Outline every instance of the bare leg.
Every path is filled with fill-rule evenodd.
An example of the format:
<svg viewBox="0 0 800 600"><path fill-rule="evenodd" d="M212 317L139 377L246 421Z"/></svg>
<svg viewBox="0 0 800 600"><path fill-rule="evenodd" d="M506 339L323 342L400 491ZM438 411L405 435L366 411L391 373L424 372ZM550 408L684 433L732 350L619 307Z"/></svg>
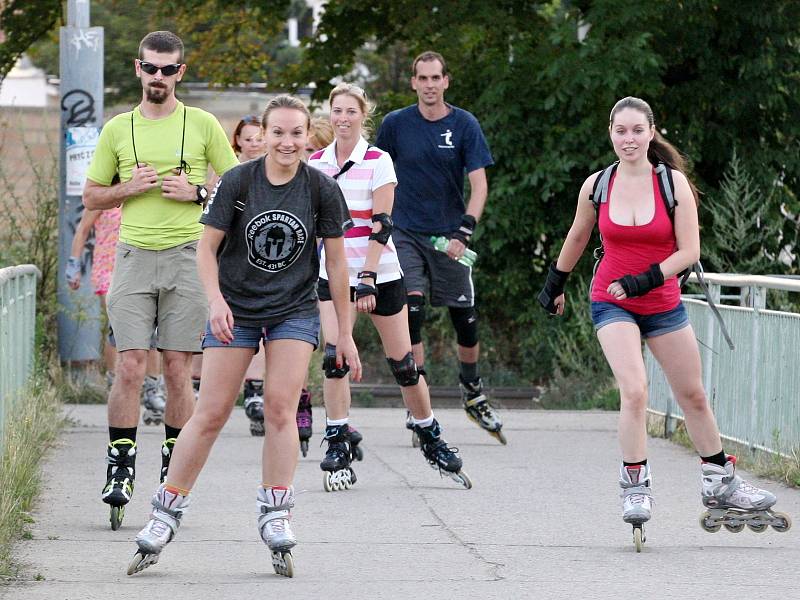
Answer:
<svg viewBox="0 0 800 600"><path fill-rule="evenodd" d="M407 307L404 306L401 312L391 316L370 315L371 319L379 334L381 339L385 355L397 361L401 360L411 349L410 337L408 327ZM415 386L400 387L404 402L414 418L421 420L430 417L432 412L428 387L423 376Z"/></svg>
<svg viewBox="0 0 800 600"><path fill-rule="evenodd" d="M297 407L302 386L313 349L312 345L304 341L287 339L268 342L266 352L265 402L264 406L266 434L263 450L262 482L264 487L275 486L291 487L298 459L299 441L296 420Z"/></svg>
<svg viewBox="0 0 800 600"><path fill-rule="evenodd" d="M147 350L137 350L118 351L114 382L110 391L108 401L108 421L110 427L123 428L130 428L137 427L139 418L139 406L140 390L145 376L147 357Z"/></svg>
<svg viewBox="0 0 800 600"><path fill-rule="evenodd" d="M167 389L167 400L164 421L173 427L182 428L190 418L194 409L195 400L190 378L192 353L164 350L163 355L164 376Z"/></svg>
<svg viewBox="0 0 800 600"><path fill-rule="evenodd" d="M204 353L202 380L198 403L191 417L184 426L172 452L167 483L180 489L191 491L223 426L227 421L237 398L244 374L253 354L252 348L207 348Z"/></svg>
<svg viewBox="0 0 800 600"><path fill-rule="evenodd" d="M597 335L606 358L611 368L620 390L621 405L618 429L623 461L630 462L638 462L647 458L646 418L647 386L646 372L642 355L640 331L637 325L627 322L614 322L599 329Z"/></svg>
<svg viewBox="0 0 800 600"><path fill-rule="evenodd" d="M323 396L327 418L334 420L340 420L348 417L351 403L351 395L349 383L349 378L346 376L340 379L324 377L323 384ZM338 337L338 323L332 301L319 302L322 332L325 343L336 345ZM356 312L351 304L353 322L355 322Z"/></svg>
<svg viewBox="0 0 800 600"><path fill-rule="evenodd" d="M715 418L708 403L702 382L701 361L693 330L690 325L680 330L647 339L648 346L663 369L674 395L684 414L687 431L700 456L712 456L722 451L722 445Z"/></svg>

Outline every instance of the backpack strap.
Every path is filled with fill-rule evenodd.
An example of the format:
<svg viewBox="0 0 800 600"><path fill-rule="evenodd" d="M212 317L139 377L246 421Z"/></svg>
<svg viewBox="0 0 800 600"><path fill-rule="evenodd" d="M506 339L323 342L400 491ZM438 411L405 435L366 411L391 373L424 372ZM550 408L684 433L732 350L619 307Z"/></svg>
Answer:
<svg viewBox="0 0 800 600"><path fill-rule="evenodd" d="M312 203L313 216L315 223L318 216L321 202L320 189L320 173L316 168L311 167L304 163L305 167L309 174L310 191Z"/></svg>
<svg viewBox="0 0 800 600"><path fill-rule="evenodd" d="M707 303L720 327L720 330L727 344L731 350L736 349L725 324L712 298L711 293L705 280L703 267L699 261L690 267L689 272L693 271L696 275L698 284L705 295Z"/></svg>
<svg viewBox="0 0 800 600"><path fill-rule="evenodd" d="M674 212L677 201L674 192L674 183L673 179L672 168L663 163L659 163L655 169L660 192L670 219L674 221Z"/></svg>
<svg viewBox="0 0 800 600"><path fill-rule="evenodd" d="M238 193L237 197L234 201L234 208L240 213L244 212L246 205L248 192L256 169L258 169L262 164L262 160L253 160L254 165L246 165L241 170Z"/></svg>
<svg viewBox="0 0 800 600"><path fill-rule="evenodd" d="M589 199L592 203L595 209L596 217L599 219L600 204L607 202L610 181L617 169L620 161L617 161L600 172L596 178Z"/></svg>

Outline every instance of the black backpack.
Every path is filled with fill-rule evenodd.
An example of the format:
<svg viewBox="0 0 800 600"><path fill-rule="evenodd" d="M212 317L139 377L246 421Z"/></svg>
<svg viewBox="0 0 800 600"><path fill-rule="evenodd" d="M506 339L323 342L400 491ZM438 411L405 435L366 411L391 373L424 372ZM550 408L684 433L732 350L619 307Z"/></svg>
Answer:
<svg viewBox="0 0 800 600"><path fill-rule="evenodd" d="M696 275L697 281L705 296L708 304L720 326L722 334L731 350L735 348L722 318L712 298L704 277L703 265L698 261L678 275L679 287L683 287L693 271ZM674 194L674 184L672 172L672 168L663 163L658 163L655 168L660 193L670 219L674 226L674 212L677 201ZM618 160L599 173L594 182L589 198L593 205L595 210L596 219L599 225L599 217L600 205L608 201L609 184L619 164ZM601 246L594 250L594 255L596 260L595 271L604 254L601 235Z"/></svg>

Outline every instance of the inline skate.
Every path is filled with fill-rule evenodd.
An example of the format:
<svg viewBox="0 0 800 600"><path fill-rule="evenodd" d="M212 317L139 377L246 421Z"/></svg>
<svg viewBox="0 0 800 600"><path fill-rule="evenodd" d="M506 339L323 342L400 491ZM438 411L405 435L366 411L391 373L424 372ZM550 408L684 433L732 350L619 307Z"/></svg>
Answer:
<svg viewBox="0 0 800 600"><path fill-rule="evenodd" d="M168 491L162 483L156 491L151 502L153 508L150 520L135 538L138 548L128 567L127 574L133 575L158 562L160 554L167 544L172 540L180 525L181 518L190 504L190 497Z"/></svg>
<svg viewBox="0 0 800 600"><path fill-rule="evenodd" d="M108 444L106 460L107 464L107 481L102 491L102 501L110 506L110 519L111 529L115 531L119 529L124 518L125 506L130 500L134 489L136 449L136 443L126 437L112 441Z"/></svg>
<svg viewBox="0 0 800 600"><path fill-rule="evenodd" d="M350 435L350 439L353 459L359 461L363 461L364 453L360 445L363 440L363 435L356 429L352 425L348 424L348 430Z"/></svg>
<svg viewBox="0 0 800 600"><path fill-rule="evenodd" d="M304 388L301 393L296 415L296 419L300 443L300 447L303 457L307 456L310 439L312 435L312 408L310 392Z"/></svg>
<svg viewBox="0 0 800 600"><path fill-rule="evenodd" d="M296 545L297 541L290 524L291 510L294 506L294 487L270 487L266 489L262 487L258 489L257 501L259 533L271 552L273 568L276 574L291 578L294 574L294 564L291 550Z"/></svg>
<svg viewBox="0 0 800 600"><path fill-rule="evenodd" d="M244 387L244 408L246 415L250 421L250 432L252 436L264 436L265 432L264 423L264 411L263 388L264 384L262 380L246 380Z"/></svg>
<svg viewBox="0 0 800 600"><path fill-rule="evenodd" d="M462 393L462 400L464 409L468 417L500 442L501 444L506 445L507 441L502 431L503 424L501 419L489 403L487 398L483 391L483 383L481 377L472 382L464 382L459 376L459 383Z"/></svg>
<svg viewBox="0 0 800 600"><path fill-rule="evenodd" d="M141 400L144 407L142 418L145 425L160 425L163 421L166 402L166 397L164 389L163 378L147 375L144 380L141 395Z"/></svg>
<svg viewBox="0 0 800 600"><path fill-rule="evenodd" d="M324 472L323 486L326 492L350 489L357 481L356 474L350 465L354 458L350 429L348 424L341 425L330 425L326 427L325 436L323 440L329 442L325 457L320 463L320 467Z"/></svg>
<svg viewBox="0 0 800 600"><path fill-rule="evenodd" d="M411 430L411 442L413 448L419 448L420 444L419 438L414 428L413 416L409 410L406 410L406 416L405 425L406 429Z"/></svg>
<svg viewBox="0 0 800 600"><path fill-rule="evenodd" d="M467 489L472 489L472 483L466 472L462 470L463 460L457 455L458 449L448 446L446 442L441 436L441 428L438 422L434 419L433 423L426 427L415 425L414 429L419 439L421 451L432 468L439 471L440 475L447 475Z"/></svg>
<svg viewBox="0 0 800 600"><path fill-rule="evenodd" d="M700 525L707 532L718 532L723 525L728 531L735 533L742 531L746 526L752 531L760 533L765 531L770 525L775 531L786 532L791 528L792 522L788 515L770 510L778 499L771 492L755 487L736 474L736 456L728 455L726 465L722 467L716 464L703 462L701 466L702 500L704 505L708 510L700 516Z"/></svg>
<svg viewBox="0 0 800 600"><path fill-rule="evenodd" d="M641 551L646 539L644 524L651 519L653 503L651 489L652 480L649 465L624 465L620 466L620 477L619 484L622 490L620 496L622 500L623 521L632 525L633 541L637 553Z"/></svg>

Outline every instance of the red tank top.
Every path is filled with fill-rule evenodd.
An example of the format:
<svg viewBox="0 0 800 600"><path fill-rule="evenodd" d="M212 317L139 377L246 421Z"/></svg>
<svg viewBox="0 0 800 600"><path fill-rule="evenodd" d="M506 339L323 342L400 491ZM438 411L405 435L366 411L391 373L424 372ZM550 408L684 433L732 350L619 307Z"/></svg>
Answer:
<svg viewBox="0 0 800 600"><path fill-rule="evenodd" d="M613 199L613 185L616 174L609 182L608 201L600 204L598 222L603 241L604 253L593 279L590 300L613 303L636 314L647 315L673 310L680 303L680 290L676 276L667 278L664 284L639 297L617 300L606 291L611 282L627 274L635 275L645 271L654 263L660 263L676 251L676 242L673 225L660 192L656 172L652 173L655 208L653 219L648 224L628 226L616 224L609 218L609 207Z"/></svg>

